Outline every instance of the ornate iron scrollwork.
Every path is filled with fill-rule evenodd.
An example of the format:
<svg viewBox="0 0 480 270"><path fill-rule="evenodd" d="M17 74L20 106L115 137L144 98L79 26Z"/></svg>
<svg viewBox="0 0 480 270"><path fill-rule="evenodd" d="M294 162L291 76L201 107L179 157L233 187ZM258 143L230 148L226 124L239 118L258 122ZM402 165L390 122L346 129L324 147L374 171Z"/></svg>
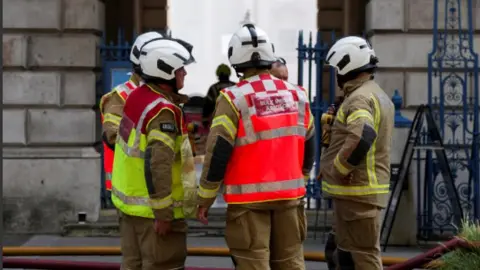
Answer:
<svg viewBox="0 0 480 270"><path fill-rule="evenodd" d="M434 110L435 118L443 138L447 155L464 211L471 218L479 219L480 214L479 144L479 99L478 78L479 74L478 55L474 52L473 37L474 32L472 11L473 7L472 0L435 0L434 8L433 48L428 59L428 96L429 104ZM436 160L433 154L427 151L425 157L420 157L419 163L423 164L425 170L418 170L418 182L424 179L423 186L418 191L418 197L421 208L419 215L419 233L424 239L458 229L451 225L452 209L448 200L444 184L438 171ZM444 18L439 18L439 12L441 5L445 11ZM434 82L438 82L439 88L438 94L434 88ZM444 29L439 29L439 21L443 21ZM429 143L424 140L425 145Z"/></svg>

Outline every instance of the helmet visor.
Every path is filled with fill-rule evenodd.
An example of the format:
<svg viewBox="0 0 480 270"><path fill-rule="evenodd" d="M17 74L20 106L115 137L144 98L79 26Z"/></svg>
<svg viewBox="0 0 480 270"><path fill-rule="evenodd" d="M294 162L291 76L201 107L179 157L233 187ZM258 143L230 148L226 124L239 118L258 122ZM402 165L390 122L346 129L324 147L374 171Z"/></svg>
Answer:
<svg viewBox="0 0 480 270"><path fill-rule="evenodd" d="M192 54L190 54L190 58L185 61L184 64L185 66L193 63L196 63L196 61Z"/></svg>

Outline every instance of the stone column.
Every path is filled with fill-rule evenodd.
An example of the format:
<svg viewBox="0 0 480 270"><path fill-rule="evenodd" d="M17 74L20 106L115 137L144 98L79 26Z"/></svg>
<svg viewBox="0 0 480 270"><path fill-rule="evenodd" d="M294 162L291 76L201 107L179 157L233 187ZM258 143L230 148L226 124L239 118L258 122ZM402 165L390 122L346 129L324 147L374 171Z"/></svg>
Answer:
<svg viewBox="0 0 480 270"><path fill-rule="evenodd" d="M100 179L101 165L100 156L92 146L97 139L95 133L95 124L98 117L93 109L96 102L97 75L95 71L100 65L98 50L99 39L104 23L104 7L101 0L3 0L3 24L4 28L3 43L3 182L4 224L6 232L23 233L60 233L63 222L75 220L77 212L82 211L87 213L89 221L97 221L100 205Z"/></svg>

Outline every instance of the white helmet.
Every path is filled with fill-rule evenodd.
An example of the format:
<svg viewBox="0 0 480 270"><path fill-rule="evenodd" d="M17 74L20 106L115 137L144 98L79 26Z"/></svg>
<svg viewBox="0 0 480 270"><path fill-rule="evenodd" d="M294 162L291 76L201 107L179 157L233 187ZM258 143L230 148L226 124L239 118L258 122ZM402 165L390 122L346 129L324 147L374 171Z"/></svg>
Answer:
<svg viewBox="0 0 480 270"><path fill-rule="evenodd" d="M360 37L354 36L348 36L350 37L345 37L339 40L332 46L327 54L326 64L335 67L338 75L343 76L352 72L356 73L376 68L377 66L378 60L373 49L368 41Z"/></svg>
<svg viewBox="0 0 480 270"><path fill-rule="evenodd" d="M195 60L187 48L182 44L175 40L167 38L163 38L150 43L144 46L141 51L140 61L140 66L142 70L143 76L153 78L169 81L175 78L175 71L185 66L194 62Z"/></svg>
<svg viewBox="0 0 480 270"><path fill-rule="evenodd" d="M135 41L132 47L130 54L130 61L135 65L140 65L139 60L141 48L144 44L153 39L161 38L163 37L160 33L153 31L145 33L144 33L138 36Z"/></svg>
<svg viewBox="0 0 480 270"><path fill-rule="evenodd" d="M233 68L240 72L247 68L265 67L268 68L271 64L277 60L274 53L274 46L270 41L265 31L251 24L244 24L238 31L234 33L229 43L228 55L229 61Z"/></svg>
<svg viewBox="0 0 480 270"><path fill-rule="evenodd" d="M192 59L193 58L192 52L193 48L193 45L183 40L175 38L173 38L170 36L169 35L172 33L169 33L168 36L163 37L160 37L149 40L143 44L140 48L140 53L145 48L148 46L150 49L150 50L155 46L156 42L162 40L166 40L164 39L175 41L177 42L187 49L187 50L191 55ZM194 62L195 60L193 59L190 61Z"/></svg>

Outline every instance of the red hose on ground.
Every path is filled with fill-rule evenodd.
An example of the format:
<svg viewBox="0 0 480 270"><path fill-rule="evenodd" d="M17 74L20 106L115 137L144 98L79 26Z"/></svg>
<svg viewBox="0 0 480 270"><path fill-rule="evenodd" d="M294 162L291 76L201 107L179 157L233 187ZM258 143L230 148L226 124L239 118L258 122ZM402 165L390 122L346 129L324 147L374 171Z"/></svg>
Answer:
<svg viewBox="0 0 480 270"><path fill-rule="evenodd" d="M77 261L46 260L44 259L31 259L9 258L3 258L3 268L19 268L42 269L59 269L66 270L64 269L75 270L83 270L87 269L92 270L120 270L120 263L95 262ZM187 267L186 270L231 270L233 269L221 268L207 268L191 267Z"/></svg>
<svg viewBox="0 0 480 270"><path fill-rule="evenodd" d="M406 261L390 266L385 270L407 270L424 267L428 264L438 259L447 253L454 250L458 248L464 248L468 249L474 247L478 247L480 243L474 242L469 242L464 239L456 237L446 242L442 243L438 246L426 252L416 256Z"/></svg>
<svg viewBox="0 0 480 270"><path fill-rule="evenodd" d="M64 269L79 270L83 269L100 270L120 270L120 263L92 262L87 262L83 261L81 262L53 260L35 259L6 258L3 258L3 268L19 268L42 269Z"/></svg>

